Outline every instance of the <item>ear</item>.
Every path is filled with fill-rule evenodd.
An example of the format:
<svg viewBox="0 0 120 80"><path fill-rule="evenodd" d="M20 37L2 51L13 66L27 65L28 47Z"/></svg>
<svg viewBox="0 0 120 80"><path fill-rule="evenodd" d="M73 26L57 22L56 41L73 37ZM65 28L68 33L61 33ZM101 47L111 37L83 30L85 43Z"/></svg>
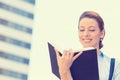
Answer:
<svg viewBox="0 0 120 80"><path fill-rule="evenodd" d="M105 30L102 30L100 33L100 38L103 39L105 35Z"/></svg>

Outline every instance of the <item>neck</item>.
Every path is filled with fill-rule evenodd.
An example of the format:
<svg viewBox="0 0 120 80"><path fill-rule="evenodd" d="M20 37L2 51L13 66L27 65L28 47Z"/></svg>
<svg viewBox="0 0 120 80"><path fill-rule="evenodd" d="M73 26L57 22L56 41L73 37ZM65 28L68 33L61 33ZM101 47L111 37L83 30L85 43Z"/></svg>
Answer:
<svg viewBox="0 0 120 80"><path fill-rule="evenodd" d="M101 54L100 53L100 49L99 48L95 48L97 49L97 55Z"/></svg>

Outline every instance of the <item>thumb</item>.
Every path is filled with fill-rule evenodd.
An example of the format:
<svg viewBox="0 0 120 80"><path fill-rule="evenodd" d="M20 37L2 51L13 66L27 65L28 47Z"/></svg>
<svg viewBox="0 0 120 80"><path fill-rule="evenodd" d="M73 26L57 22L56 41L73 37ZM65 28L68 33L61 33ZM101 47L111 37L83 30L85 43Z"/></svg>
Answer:
<svg viewBox="0 0 120 80"><path fill-rule="evenodd" d="M54 48L56 55L57 58L61 57L60 56L59 51L55 48Z"/></svg>
<svg viewBox="0 0 120 80"><path fill-rule="evenodd" d="M82 51L81 51L73 57L73 61L77 59L82 53Z"/></svg>

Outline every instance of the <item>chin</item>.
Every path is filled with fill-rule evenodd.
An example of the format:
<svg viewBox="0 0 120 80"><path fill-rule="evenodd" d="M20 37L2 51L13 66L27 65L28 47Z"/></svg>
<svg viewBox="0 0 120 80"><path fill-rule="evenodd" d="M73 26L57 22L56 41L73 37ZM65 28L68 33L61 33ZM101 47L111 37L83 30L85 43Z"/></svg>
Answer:
<svg viewBox="0 0 120 80"><path fill-rule="evenodd" d="M83 47L85 48L90 47L95 47L91 45L84 45Z"/></svg>

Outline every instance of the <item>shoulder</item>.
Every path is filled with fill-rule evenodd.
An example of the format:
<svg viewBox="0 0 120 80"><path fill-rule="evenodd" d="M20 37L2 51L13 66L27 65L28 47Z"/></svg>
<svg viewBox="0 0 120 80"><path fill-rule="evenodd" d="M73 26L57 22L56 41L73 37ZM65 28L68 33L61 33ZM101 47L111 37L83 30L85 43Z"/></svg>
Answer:
<svg viewBox="0 0 120 80"><path fill-rule="evenodd" d="M119 68L120 70L120 59L115 58L115 68Z"/></svg>
<svg viewBox="0 0 120 80"><path fill-rule="evenodd" d="M120 59L115 58L115 62L114 75L113 77L115 80L119 80L120 78Z"/></svg>
<svg viewBox="0 0 120 80"><path fill-rule="evenodd" d="M111 59L110 57L104 54L103 53L103 57L102 57L104 61L108 61L106 62L110 63Z"/></svg>
<svg viewBox="0 0 120 80"><path fill-rule="evenodd" d="M120 75L120 59L116 58L114 58L115 60L115 64L114 69L115 73L118 73L118 71Z"/></svg>

